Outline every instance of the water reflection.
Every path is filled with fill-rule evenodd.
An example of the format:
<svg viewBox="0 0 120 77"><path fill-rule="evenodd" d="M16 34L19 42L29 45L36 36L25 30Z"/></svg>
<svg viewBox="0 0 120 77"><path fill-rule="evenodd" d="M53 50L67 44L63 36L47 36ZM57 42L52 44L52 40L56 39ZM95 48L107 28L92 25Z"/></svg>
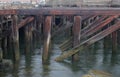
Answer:
<svg viewBox="0 0 120 77"><path fill-rule="evenodd" d="M80 53L80 61L77 63L73 63L73 65L69 59L64 61L64 62L59 63L54 61L55 57L60 55L61 52L57 45L54 45L54 50L53 48L52 56L51 56L49 61L48 64L44 65L42 63L41 49L36 49L32 52L29 52L26 54L21 55L20 61L14 63L14 68L12 72L0 72L0 77L80 77L88 72L89 70L94 69L103 70L112 73L114 77L119 77L120 75L120 70L119 72L120 66L120 54L111 54L111 50L109 49L104 49L103 44L103 42L98 42L87 49L81 52ZM106 52L107 50L107 53L103 53ZM24 52L23 50L22 52Z"/></svg>
<svg viewBox="0 0 120 77"><path fill-rule="evenodd" d="M13 74L12 72L13 77L20 77L18 76L19 70L19 61L13 62L14 63Z"/></svg>
<svg viewBox="0 0 120 77"><path fill-rule="evenodd" d="M31 77L32 75L31 69L32 71L31 61L32 57L31 59L31 53L27 54L25 56L25 77Z"/></svg>
<svg viewBox="0 0 120 77"><path fill-rule="evenodd" d="M49 77L50 71L51 71L49 65L50 64L43 65L43 66L42 70L43 68L42 73L42 77Z"/></svg>

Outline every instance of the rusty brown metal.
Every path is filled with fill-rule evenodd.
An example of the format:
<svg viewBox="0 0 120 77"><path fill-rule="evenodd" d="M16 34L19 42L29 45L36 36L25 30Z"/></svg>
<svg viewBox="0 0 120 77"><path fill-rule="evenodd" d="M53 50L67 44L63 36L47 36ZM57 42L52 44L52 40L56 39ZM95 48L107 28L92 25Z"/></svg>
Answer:
<svg viewBox="0 0 120 77"><path fill-rule="evenodd" d="M18 29L22 27L31 22L34 20L34 17L27 17L27 18L21 21L18 25Z"/></svg>

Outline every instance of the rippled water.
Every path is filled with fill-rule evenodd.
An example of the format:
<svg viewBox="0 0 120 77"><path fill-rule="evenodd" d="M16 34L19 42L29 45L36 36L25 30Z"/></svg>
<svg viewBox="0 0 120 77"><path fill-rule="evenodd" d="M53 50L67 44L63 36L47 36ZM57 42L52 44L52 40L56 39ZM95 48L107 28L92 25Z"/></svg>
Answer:
<svg viewBox="0 0 120 77"><path fill-rule="evenodd" d="M120 56L119 54L115 55L110 54L112 53L103 54L104 51L102 43L98 43L97 45L92 45L91 47L80 53L80 61L77 63L72 64L69 60L67 60L64 62L59 63L59 62L54 61L55 57L60 55L61 53L60 48L59 50L58 45L54 45L53 52L50 58L50 61L48 65L42 65L42 61L41 50L39 49L35 49L33 53L26 55L21 55L20 61L15 63L14 68L14 70L9 72L0 72L0 77L80 77L88 72L88 70L94 69L103 70L112 73L114 77L120 77ZM111 52L111 49L106 50L110 52Z"/></svg>

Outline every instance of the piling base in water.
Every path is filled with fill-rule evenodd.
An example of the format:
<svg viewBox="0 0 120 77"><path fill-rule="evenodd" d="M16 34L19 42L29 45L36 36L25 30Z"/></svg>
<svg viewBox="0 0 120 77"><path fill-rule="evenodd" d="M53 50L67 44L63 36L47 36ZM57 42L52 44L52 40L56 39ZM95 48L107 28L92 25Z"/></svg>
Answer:
<svg viewBox="0 0 120 77"><path fill-rule="evenodd" d="M11 71L12 68L13 70L13 65L12 61L7 59L3 59L0 63L0 71L4 71L3 72L7 71Z"/></svg>

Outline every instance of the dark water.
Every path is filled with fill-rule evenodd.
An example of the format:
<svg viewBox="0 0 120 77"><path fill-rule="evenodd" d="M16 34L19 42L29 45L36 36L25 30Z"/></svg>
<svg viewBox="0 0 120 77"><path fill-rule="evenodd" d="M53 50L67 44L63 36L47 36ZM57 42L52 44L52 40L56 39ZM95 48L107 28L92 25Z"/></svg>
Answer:
<svg viewBox="0 0 120 77"><path fill-rule="evenodd" d="M84 51L80 53L80 61L77 63L72 64L70 61L71 60L65 60L65 62L61 62L61 63L54 61L55 57L60 55L61 53L60 48L59 50L58 45L54 45L53 52L50 58L50 61L48 65L42 65L42 58L41 53L42 49L35 49L33 53L26 55L21 55L20 61L18 62L14 65L14 69L9 72L0 72L0 77L80 77L88 72L88 70L94 69L107 71L108 72L112 73L114 77L120 77L120 54L114 55L111 54L111 49L104 50L103 48L103 44L104 43L100 42L94 45L93 45ZM109 53L105 54L103 54L105 50L107 53L109 50Z"/></svg>

